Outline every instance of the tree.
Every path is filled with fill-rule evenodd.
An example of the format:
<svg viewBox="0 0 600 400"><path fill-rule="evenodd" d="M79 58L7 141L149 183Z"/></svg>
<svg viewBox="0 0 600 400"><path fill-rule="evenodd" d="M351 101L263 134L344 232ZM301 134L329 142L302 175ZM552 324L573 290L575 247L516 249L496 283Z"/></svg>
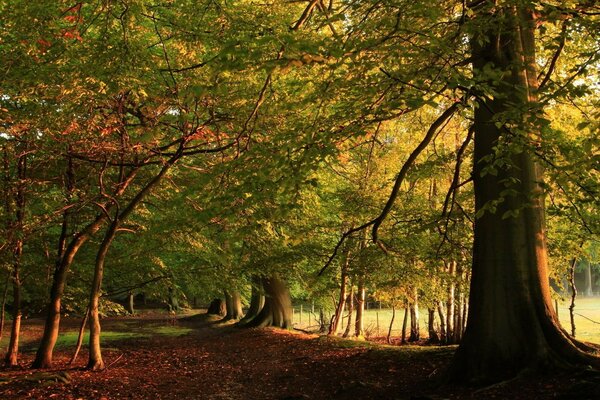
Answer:
<svg viewBox="0 0 600 400"><path fill-rule="evenodd" d="M473 177L478 218L475 223L475 232L469 317L464 338L456 354L451 371L456 379L472 381L486 381L506 378L526 369L535 370L572 364L600 364L598 359L584 352L591 347L575 342L561 328L551 301L547 268L547 256L544 217L543 171L535 158L535 145L540 139L540 123L535 114L541 112L537 94L539 90L535 54L535 13L530 6L518 2L497 7L491 2L486 1L474 7L475 21L479 23L478 34L471 37L474 77L486 82L489 92L479 95L474 118L475 148Z"/></svg>

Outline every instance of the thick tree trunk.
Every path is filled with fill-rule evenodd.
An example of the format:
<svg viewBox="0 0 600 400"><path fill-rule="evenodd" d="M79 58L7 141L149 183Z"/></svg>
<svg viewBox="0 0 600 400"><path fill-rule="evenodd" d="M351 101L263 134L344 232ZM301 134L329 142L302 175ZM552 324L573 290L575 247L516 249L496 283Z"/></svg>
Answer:
<svg viewBox="0 0 600 400"><path fill-rule="evenodd" d="M119 223L118 211L106 233L97 253L92 284L90 292L89 311L89 356L88 363L86 368L95 371L103 370L105 366L102 358L100 341L101 329L99 310L99 306L104 268L106 256L111 244L114 239Z"/></svg>
<svg viewBox="0 0 600 400"><path fill-rule="evenodd" d="M173 287L169 287L168 290L168 302L167 300L168 306L168 311L171 312L175 313L179 311L180 307L178 301L177 296Z"/></svg>
<svg viewBox="0 0 600 400"><path fill-rule="evenodd" d="M127 312L131 315L133 315L135 313L134 306L134 296L132 291L130 291L128 292L127 303Z"/></svg>
<svg viewBox="0 0 600 400"><path fill-rule="evenodd" d="M429 308L428 309L428 331L429 337L428 341L431 343L439 343L440 339L440 337L435 325L435 315L436 311L435 308L431 307Z"/></svg>
<svg viewBox="0 0 600 400"><path fill-rule="evenodd" d="M355 331L354 336L360 338L364 337L364 318L365 304L366 294L365 281L364 276L360 275L358 281L356 309Z"/></svg>
<svg viewBox="0 0 600 400"><path fill-rule="evenodd" d="M53 350L58 336L60 323L61 301L66 283L66 279L68 271L73 262L75 256L83 244L89 240L100 228L107 218L104 214L99 214L95 220L73 238L67 247L57 260L50 292L50 301L47 310L43 336L37 351L35 359L31 368L50 368L52 364Z"/></svg>
<svg viewBox="0 0 600 400"><path fill-rule="evenodd" d="M265 301L265 297L263 292L262 283L260 277L256 276L252 278L252 288L250 304L249 308L245 316L238 322L238 326L242 327L254 319L260 312L264 306Z"/></svg>
<svg viewBox="0 0 600 400"><path fill-rule="evenodd" d="M340 290L338 302L336 308L336 310L329 327L328 335L337 335L339 329L340 320L341 322L345 309L345 304L347 296L348 270L349 263L350 259L350 253L348 250L345 255L345 258L342 266L340 282Z"/></svg>
<svg viewBox="0 0 600 400"><path fill-rule="evenodd" d="M409 309L408 302L405 301L404 308L404 314L402 327L401 336L401 344L405 344L406 342L407 325L408 321Z"/></svg>
<svg viewBox="0 0 600 400"><path fill-rule="evenodd" d="M440 321L440 342L445 342L447 333L446 325L445 321L446 321L443 309L443 302L438 300L437 304L437 308L438 314Z"/></svg>
<svg viewBox="0 0 600 400"><path fill-rule="evenodd" d="M265 327L269 326L278 327L284 329L291 329L292 325L292 305L289 291L284 282L277 275L273 275L268 278L263 278L262 282L265 294L265 302L263 307L259 314L245 326L250 327Z"/></svg>
<svg viewBox="0 0 600 400"><path fill-rule="evenodd" d="M475 141L473 181L475 190L475 204L478 217L475 222L473 262L468 321L465 334L453 361L450 372L453 379L472 382L486 382L509 378L525 370L536 371L554 367L585 363L600 366L600 360L581 351L585 346L572 340L560 328L551 301L547 268L547 256L544 220L544 205L541 168L533 161L531 150L524 143L535 138L520 134L535 131L526 123L528 115L517 115L535 108L536 76L533 10L523 6L494 5L492 1L485 1L474 11L484 27L471 42L475 77L480 80L487 79L496 92L493 99L482 99L475 109ZM507 118L520 129L508 132L509 127L502 127L502 118ZM500 82L483 72L493 68L504 77ZM497 152L505 149L511 153L501 154L499 159L510 163L495 163L494 170L490 170L493 161L498 159ZM495 211L490 205L495 202Z"/></svg>
<svg viewBox="0 0 600 400"><path fill-rule="evenodd" d="M225 294L226 314L223 320L225 321L234 320L236 321L241 319L243 316L242 306L240 293L237 291L225 291L224 296Z"/></svg>
<svg viewBox="0 0 600 400"><path fill-rule="evenodd" d="M220 299L216 298L218 299L213 299L209 306L207 310L207 314L223 316L225 316L226 312L226 308L225 301L224 303L223 299Z"/></svg>

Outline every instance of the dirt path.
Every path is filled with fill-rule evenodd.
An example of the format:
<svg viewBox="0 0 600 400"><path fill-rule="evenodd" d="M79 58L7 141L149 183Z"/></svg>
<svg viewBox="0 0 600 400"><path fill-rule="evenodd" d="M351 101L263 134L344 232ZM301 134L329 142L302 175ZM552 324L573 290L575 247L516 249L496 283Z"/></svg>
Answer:
<svg viewBox="0 0 600 400"><path fill-rule="evenodd" d="M83 370L87 355L83 350L76 367L68 367L66 363L73 349L57 352L56 368L49 372L67 371L71 382L31 381L32 371L26 369L0 370L0 399L201 399L214 400L237 399L430 399L453 398L543 399L557 398L556 391L563 391L568 381L558 381L553 377L543 380L515 382L475 393L471 388L446 388L436 389L432 377L439 376L451 358L453 350L441 348L392 348L373 345L357 345L352 342L276 330L243 330L230 327L218 327L199 317L189 321L179 320L174 327L171 320L130 320L125 326L121 320L105 321L104 330L121 329L144 331L147 327L188 328L184 336L154 335L138 338L131 338L107 343L103 354L108 368L102 372L91 372ZM23 367L31 361L33 354L26 352L22 357Z"/></svg>

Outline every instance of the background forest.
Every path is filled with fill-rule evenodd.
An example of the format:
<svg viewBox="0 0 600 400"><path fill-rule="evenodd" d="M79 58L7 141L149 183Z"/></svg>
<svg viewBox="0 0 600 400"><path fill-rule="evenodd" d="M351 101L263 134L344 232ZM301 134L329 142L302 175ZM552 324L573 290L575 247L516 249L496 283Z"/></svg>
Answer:
<svg viewBox="0 0 600 400"><path fill-rule="evenodd" d="M88 316L90 333L89 369L104 369L100 346L100 316L122 315L146 308L212 307L242 325L293 327L303 306L303 328L352 337L365 337L364 305L393 309L397 324L404 318L402 340L459 344L471 319L488 324L502 337L502 318L528 302L535 305L538 286L548 315L535 318L554 321L554 307L567 307L575 288L589 298L600 294L600 169L599 6L591 0L372 1L336 0L278 1L103 0L78 2L0 0L0 145L1 151L0 284L7 365L18 365L20 320L41 316L46 320L34 367L49 367L62 315ZM509 360L498 371L487 355L460 370L464 380L494 380L523 368ZM471 279L475 268L493 259L503 266L492 278ZM536 346L543 336L554 350L566 346L541 322L540 334L528 332ZM506 300L488 303L482 296L503 291ZM560 319L569 334L573 332L565 310ZM525 271L535 271L548 282L539 283ZM386 336L389 320L382 317L380 335ZM518 348L500 339L497 348ZM576 365L576 356L555 350ZM513 328L525 320L506 322Z"/></svg>

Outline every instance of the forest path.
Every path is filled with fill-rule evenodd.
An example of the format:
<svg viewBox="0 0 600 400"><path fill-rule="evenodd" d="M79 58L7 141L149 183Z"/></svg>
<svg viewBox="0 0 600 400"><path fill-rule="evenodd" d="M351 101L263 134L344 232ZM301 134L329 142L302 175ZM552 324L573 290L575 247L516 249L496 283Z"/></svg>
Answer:
<svg viewBox="0 0 600 400"><path fill-rule="evenodd" d="M37 383L31 369L0 370L0 399L204 399L208 400L253 399L299 400L304 399L454 399L462 398L543 399L556 398L557 389L564 389L566 382L555 379L528 381L495 387L485 392L474 393L474 388L436 388L433 377L439 376L451 360L453 349L437 347L390 347L271 329L241 329L217 323L200 315L195 317L176 319L165 316L158 318L117 318L104 320L103 330L111 340L104 344L103 358L108 368L102 372L90 372L82 369L86 362L87 352L83 349L74 368L66 365L73 348L62 346L56 353L56 367L50 373L68 372L70 380L66 382L45 380ZM21 357L23 367L27 366L34 354L32 342ZM39 335L40 327L30 323L25 326L25 334ZM65 324L67 330L75 329L75 320Z"/></svg>

